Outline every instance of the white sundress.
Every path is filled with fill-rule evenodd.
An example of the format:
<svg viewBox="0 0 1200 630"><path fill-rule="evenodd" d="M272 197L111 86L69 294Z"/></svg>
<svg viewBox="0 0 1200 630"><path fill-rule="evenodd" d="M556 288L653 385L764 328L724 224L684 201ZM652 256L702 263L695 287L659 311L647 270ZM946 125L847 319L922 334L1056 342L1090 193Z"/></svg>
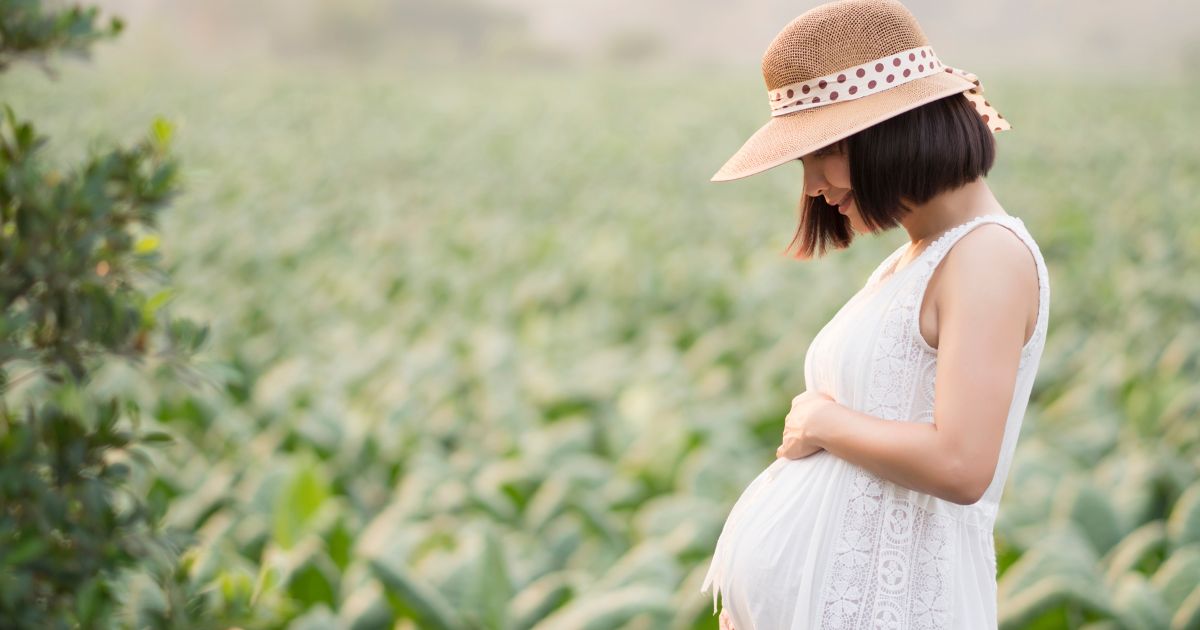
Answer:
<svg viewBox="0 0 1200 630"><path fill-rule="evenodd" d="M919 333L919 309L931 274L955 242L973 228L988 222L1004 225L1022 239L1034 256L1039 278L1039 304L1035 331L1023 347L996 472L980 501L964 506L895 484L824 450L802 459L778 458L750 482L729 512L700 592L711 590L715 615L718 595L736 630L885 629L993 630L997 627L996 572L993 526L1046 338L1050 291L1048 274L1042 254L1021 219L1010 215L980 215L945 232L908 264L892 272L907 243L888 256L872 273L865 284L814 337L805 356L804 375L807 388L825 393L850 408L887 420L932 423L937 355Z"/></svg>

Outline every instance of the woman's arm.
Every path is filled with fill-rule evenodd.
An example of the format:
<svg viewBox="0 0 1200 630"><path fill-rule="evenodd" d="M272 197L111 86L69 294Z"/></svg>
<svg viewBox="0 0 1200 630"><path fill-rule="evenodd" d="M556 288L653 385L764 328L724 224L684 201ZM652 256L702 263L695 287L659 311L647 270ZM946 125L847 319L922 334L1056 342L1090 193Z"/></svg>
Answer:
<svg viewBox="0 0 1200 630"><path fill-rule="evenodd" d="M833 403L819 406L806 430L815 445L898 484L963 505L978 502L994 476L1015 384L1028 315L1037 309L1038 283L1036 264L1026 245L1006 227L987 225L970 230L947 254L942 262L940 290L934 298L938 321L938 363L933 424L888 421Z"/></svg>

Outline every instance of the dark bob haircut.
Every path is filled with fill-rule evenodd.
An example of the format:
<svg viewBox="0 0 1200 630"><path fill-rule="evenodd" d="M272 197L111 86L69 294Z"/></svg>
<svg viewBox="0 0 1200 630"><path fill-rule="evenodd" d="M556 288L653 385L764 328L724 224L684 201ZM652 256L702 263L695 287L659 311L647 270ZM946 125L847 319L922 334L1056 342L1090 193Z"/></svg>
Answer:
<svg viewBox="0 0 1200 630"><path fill-rule="evenodd" d="M876 233L899 225L898 219L913 210L911 205L924 203L941 192L958 188L987 174L994 162L995 144L993 135L965 95L955 94L928 103L873 125L833 144L846 153L853 197L857 210L870 229ZM801 204L801 221L789 249L799 241L800 247L796 258L809 259L817 252L823 256L830 245L841 250L849 245L853 237L849 219L821 197L803 194Z"/></svg>

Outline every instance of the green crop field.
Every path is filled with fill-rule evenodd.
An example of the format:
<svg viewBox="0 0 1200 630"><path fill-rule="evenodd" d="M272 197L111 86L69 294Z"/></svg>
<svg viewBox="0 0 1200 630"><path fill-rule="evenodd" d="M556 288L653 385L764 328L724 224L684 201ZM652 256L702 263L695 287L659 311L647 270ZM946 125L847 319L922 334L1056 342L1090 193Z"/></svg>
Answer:
<svg viewBox="0 0 1200 630"><path fill-rule="evenodd" d="M65 161L78 155L85 138L125 139L142 133L155 114L173 120L185 191L162 217L161 249L172 274L173 310L213 324L202 385L146 383L113 366L99 385L129 392L180 442L156 451L156 468L134 476L137 491L166 507L165 524L195 535L178 580L204 599L191 611L190 628L717 628L710 598L698 589L722 523L740 489L774 458L791 398L804 390L802 363L809 340L905 236L900 230L865 238L819 261L799 262L783 254L796 226L802 171L798 162L745 181L713 185L708 177L769 114L759 78L698 69L694 73L584 69L427 72L259 66L223 71L106 62L64 65L58 82L26 67L0 77L0 94L56 139L50 154ZM1052 275L1050 335L996 528L1002 628L1200 628L1200 138L1196 117L1200 83L1128 86L1000 79L987 81L988 96L1009 120L989 182L1009 213L1022 218L1042 248ZM160 627L166 597L149 579L132 580L126 608Z"/></svg>

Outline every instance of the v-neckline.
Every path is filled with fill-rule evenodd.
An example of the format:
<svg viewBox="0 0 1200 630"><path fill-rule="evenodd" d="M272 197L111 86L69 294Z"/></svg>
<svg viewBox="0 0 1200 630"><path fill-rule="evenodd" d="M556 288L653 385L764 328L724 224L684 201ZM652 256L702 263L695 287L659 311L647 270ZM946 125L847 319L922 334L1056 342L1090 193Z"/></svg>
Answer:
<svg viewBox="0 0 1200 630"><path fill-rule="evenodd" d="M902 267L898 269L899 259L903 254L897 257L895 261L891 264L889 269L883 274L878 282L882 282L887 280L899 273L907 269L920 259L930 247L928 245Z"/></svg>
<svg viewBox="0 0 1200 630"><path fill-rule="evenodd" d="M877 290L891 281L898 275L906 271L916 263L922 259L932 246L931 243L902 267L897 270L896 266L899 262L899 255L892 263L887 271L881 274L872 286L872 291Z"/></svg>

